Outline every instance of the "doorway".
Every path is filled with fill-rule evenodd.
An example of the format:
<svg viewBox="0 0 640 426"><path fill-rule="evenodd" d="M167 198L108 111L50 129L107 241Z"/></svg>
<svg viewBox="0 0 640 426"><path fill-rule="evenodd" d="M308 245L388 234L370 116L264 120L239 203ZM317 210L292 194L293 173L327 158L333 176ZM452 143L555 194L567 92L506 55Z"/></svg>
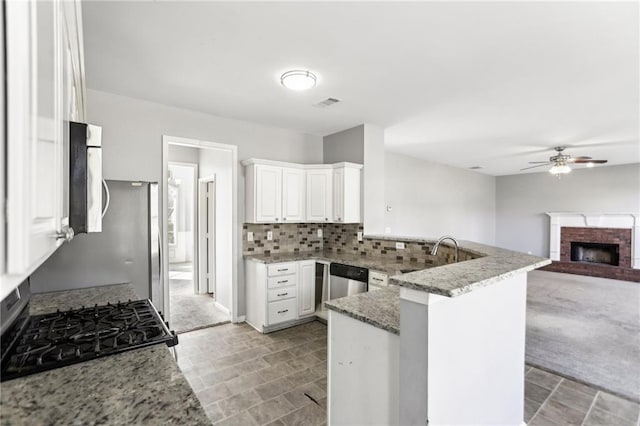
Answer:
<svg viewBox="0 0 640 426"><path fill-rule="evenodd" d="M237 147L164 136L163 141L163 170L165 178L163 192L163 247L166 254L163 258L164 284L164 309L171 328L179 333L220 324L232 320L237 322L236 311L236 256L237 212L235 207L237 200Z"/></svg>

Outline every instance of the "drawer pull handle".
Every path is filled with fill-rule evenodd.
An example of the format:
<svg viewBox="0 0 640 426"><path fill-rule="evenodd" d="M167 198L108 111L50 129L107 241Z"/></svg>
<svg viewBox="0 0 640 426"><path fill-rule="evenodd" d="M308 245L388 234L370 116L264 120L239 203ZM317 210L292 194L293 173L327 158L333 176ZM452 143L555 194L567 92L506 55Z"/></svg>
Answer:
<svg viewBox="0 0 640 426"><path fill-rule="evenodd" d="M286 310L279 311L276 313L280 314L288 312L288 309L284 309Z"/></svg>
<svg viewBox="0 0 640 426"><path fill-rule="evenodd" d="M289 281L287 280L283 280L276 282L279 284L286 283Z"/></svg>
<svg viewBox="0 0 640 426"><path fill-rule="evenodd" d="M288 271L288 268L283 268L285 269L279 269L276 271L280 272L283 272Z"/></svg>
<svg viewBox="0 0 640 426"><path fill-rule="evenodd" d="M284 296L288 295L288 291L287 293L277 294L278 297L283 296Z"/></svg>
<svg viewBox="0 0 640 426"><path fill-rule="evenodd" d="M372 278L373 280L381 282L384 280L379 278L373 277Z"/></svg>

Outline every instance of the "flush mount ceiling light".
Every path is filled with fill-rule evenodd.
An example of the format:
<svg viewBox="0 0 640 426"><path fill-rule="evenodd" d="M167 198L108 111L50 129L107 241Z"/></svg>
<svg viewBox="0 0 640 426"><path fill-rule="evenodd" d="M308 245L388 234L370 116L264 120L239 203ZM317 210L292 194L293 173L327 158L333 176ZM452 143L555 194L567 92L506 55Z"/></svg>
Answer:
<svg viewBox="0 0 640 426"><path fill-rule="evenodd" d="M291 90L298 91L302 91L307 90L313 88L316 84L316 76L309 71L297 70L294 70L283 73L280 79L283 86Z"/></svg>

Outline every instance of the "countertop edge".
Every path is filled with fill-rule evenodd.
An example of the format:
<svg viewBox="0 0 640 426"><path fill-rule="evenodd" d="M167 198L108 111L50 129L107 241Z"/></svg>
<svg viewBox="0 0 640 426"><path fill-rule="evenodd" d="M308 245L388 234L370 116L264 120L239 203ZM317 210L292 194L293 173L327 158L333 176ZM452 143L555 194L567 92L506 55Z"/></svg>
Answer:
<svg viewBox="0 0 640 426"><path fill-rule="evenodd" d="M400 335L400 329L383 323L363 314L357 313L347 309L326 302L325 306L329 309L375 327L391 333L396 335Z"/></svg>

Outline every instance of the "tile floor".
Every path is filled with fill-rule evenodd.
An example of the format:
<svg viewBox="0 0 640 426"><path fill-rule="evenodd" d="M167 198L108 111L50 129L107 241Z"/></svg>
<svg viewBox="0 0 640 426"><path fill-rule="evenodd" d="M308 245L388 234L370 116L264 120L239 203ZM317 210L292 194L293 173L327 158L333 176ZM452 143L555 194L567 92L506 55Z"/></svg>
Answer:
<svg viewBox="0 0 640 426"><path fill-rule="evenodd" d="M216 306L211 295L205 294L194 294L194 290L192 274L191 264L180 264L178 265L171 265L172 270L169 271L170 283L169 295L170 297L170 325L173 330L182 333L191 330L222 323L229 322L229 315Z"/></svg>
<svg viewBox="0 0 640 426"><path fill-rule="evenodd" d="M633 402L542 370L527 366L525 378L525 420L529 426L587 425L592 426L640 426L640 404Z"/></svg>
<svg viewBox="0 0 640 426"><path fill-rule="evenodd" d="M326 326L318 322L314 322L263 336L245 324L228 324L181 334L178 348L178 362L214 425L324 425L326 421ZM527 366L525 378L525 421L530 425L566 425L639 426L640 405L539 369Z"/></svg>

